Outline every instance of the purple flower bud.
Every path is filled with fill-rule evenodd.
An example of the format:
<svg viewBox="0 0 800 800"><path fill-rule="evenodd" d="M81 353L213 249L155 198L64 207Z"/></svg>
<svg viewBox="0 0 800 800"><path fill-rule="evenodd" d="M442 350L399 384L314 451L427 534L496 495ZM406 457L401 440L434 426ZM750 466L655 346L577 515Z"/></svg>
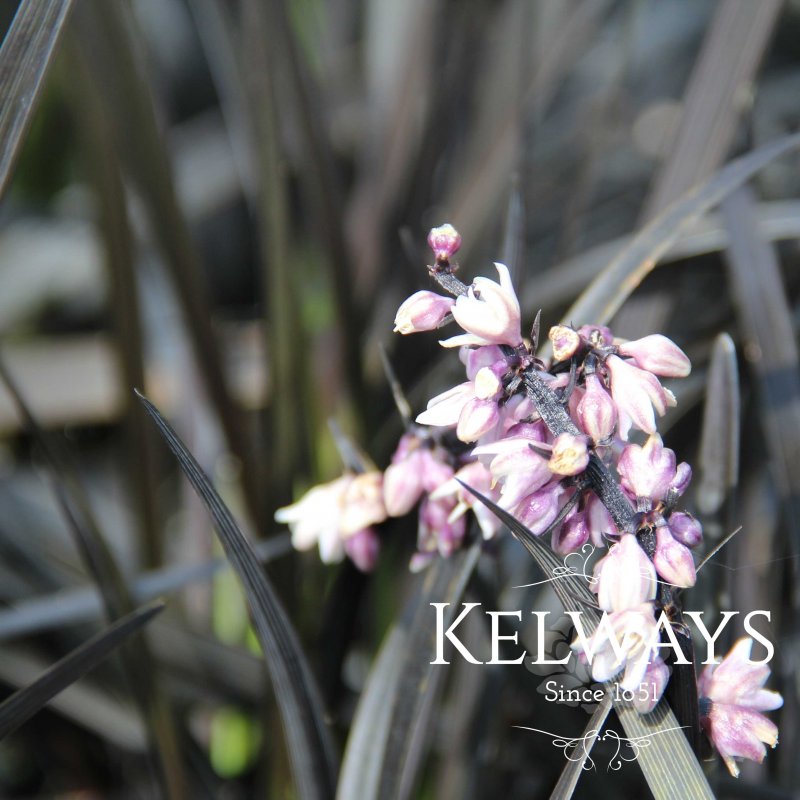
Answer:
<svg viewBox="0 0 800 800"><path fill-rule="evenodd" d="M452 479L454 472L454 468L444 460L447 456L442 449L438 448L434 450L424 450L421 457L421 478L424 492L431 493L442 485Z"/></svg>
<svg viewBox="0 0 800 800"><path fill-rule="evenodd" d="M461 247L462 239L460 235L452 225L448 224L431 229L428 236L428 242L429 246L433 251L437 261L449 261L452 257Z"/></svg>
<svg viewBox="0 0 800 800"><path fill-rule="evenodd" d="M452 521L450 515L456 504L448 500L433 500L425 498L420 507L418 537L418 549L423 552L431 552L437 549L444 558L451 555L460 545L464 537L466 529L466 521L463 515Z"/></svg>
<svg viewBox="0 0 800 800"><path fill-rule="evenodd" d="M409 512L419 499L423 491L422 478L422 452L418 450L405 458L391 465L385 470L383 483L384 499L386 510L389 516L394 517L402 516Z"/></svg>
<svg viewBox="0 0 800 800"><path fill-rule="evenodd" d="M570 327L562 325L552 326L548 334L548 337L552 344L554 362L561 362L570 359L577 351L581 344L581 338L578 332Z"/></svg>
<svg viewBox="0 0 800 800"><path fill-rule="evenodd" d="M617 470L621 479L621 485L636 498L648 498L655 503L664 499L675 476L676 462L674 451L664 447L661 438L657 434L649 437L644 446L632 444L625 447L617 463Z"/></svg>
<svg viewBox="0 0 800 800"><path fill-rule="evenodd" d="M456 431L457 437L464 442L472 442L477 440L482 436L492 430L498 424L500 415L497 403L493 400L483 400L475 397L465 405L460 415Z"/></svg>
<svg viewBox="0 0 800 800"><path fill-rule="evenodd" d="M691 363L683 351L668 338L660 334L653 334L634 341L627 342L619 346L619 352L623 355L633 358L637 366L644 370L663 377L684 377L690 374L691 368Z"/></svg>
<svg viewBox="0 0 800 800"><path fill-rule="evenodd" d="M665 689L669 679L669 669L665 663L660 657L656 657L647 667L638 691L634 693L633 705L640 714L650 713L658 703Z"/></svg>
<svg viewBox="0 0 800 800"><path fill-rule="evenodd" d="M611 376L611 393L619 414L619 436L626 441L631 424L647 433L655 433L655 410L662 417L667 407L674 404L674 396L662 387L658 380L653 374L640 369L612 354L605 362Z"/></svg>
<svg viewBox="0 0 800 800"><path fill-rule="evenodd" d="M568 433L563 433L556 437L553 443L551 457L548 464L551 471L557 475L568 476L576 475L584 471L588 465L589 457L586 439L584 436L578 436Z"/></svg>
<svg viewBox="0 0 800 800"><path fill-rule="evenodd" d="M669 517L668 526L674 538L686 547L693 548L699 545L702 541L702 526L694 517L687 513L683 512L675 512Z"/></svg>
<svg viewBox="0 0 800 800"><path fill-rule="evenodd" d="M676 468L676 473L670 485L670 490L678 497L682 496L687 489L691 481L692 475L692 470L689 464L685 462L680 462Z"/></svg>
<svg viewBox="0 0 800 800"><path fill-rule="evenodd" d="M417 332L428 331L438 328L450 311L455 303L454 299L442 296L433 292L422 290L412 295L400 306L396 315L394 331L405 335Z"/></svg>
<svg viewBox="0 0 800 800"><path fill-rule="evenodd" d="M584 512L578 512L564 522L561 527L553 532L551 543L553 550L561 556L578 550L588 541L590 532Z"/></svg>
<svg viewBox="0 0 800 800"><path fill-rule="evenodd" d="M380 547L380 541L373 528L367 528L344 538L344 547L347 555L361 572L371 572L376 565Z"/></svg>
<svg viewBox="0 0 800 800"><path fill-rule="evenodd" d="M482 345L503 344L515 347L522 341L520 330L520 307L506 266L495 263L500 279L499 283L483 277L476 278L466 294L458 297L452 309L452 313L456 321L468 333L440 342L445 348L466 345Z"/></svg>
<svg viewBox="0 0 800 800"><path fill-rule="evenodd" d="M619 541L611 547L607 555L595 566L594 575L598 597L598 604L604 611L615 612L636 607L656 597L656 570L633 534L626 533L621 536Z"/></svg>
<svg viewBox="0 0 800 800"><path fill-rule="evenodd" d="M564 491L558 482L554 481L523 499L516 509L515 516L536 535L542 534L554 521L560 509L560 498Z"/></svg>
<svg viewBox="0 0 800 800"><path fill-rule="evenodd" d="M617 419L617 413L616 406L597 374L591 374L586 377L586 386L585 391L577 407L577 418L582 428L592 439L596 443L606 442L613 433Z"/></svg>
<svg viewBox="0 0 800 800"><path fill-rule="evenodd" d="M656 529L656 546L653 560L656 570L663 580L677 587L686 588L693 586L696 581L696 574L695 565L690 550L674 538L666 525L659 525Z"/></svg>

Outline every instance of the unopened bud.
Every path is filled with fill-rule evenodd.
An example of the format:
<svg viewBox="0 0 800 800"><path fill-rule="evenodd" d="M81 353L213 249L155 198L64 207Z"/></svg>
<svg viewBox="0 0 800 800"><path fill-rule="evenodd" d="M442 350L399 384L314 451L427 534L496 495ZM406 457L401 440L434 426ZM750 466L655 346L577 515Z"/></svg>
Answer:
<svg viewBox="0 0 800 800"><path fill-rule="evenodd" d="M460 248L462 241L461 236L452 225L447 224L431 229L428 236L428 243L434 254L437 261L449 261L452 257Z"/></svg>
<svg viewBox="0 0 800 800"><path fill-rule="evenodd" d="M438 327L450 312L456 300L425 290L421 290L410 296L400 307L396 315L394 331L403 334L434 330Z"/></svg>
<svg viewBox="0 0 800 800"><path fill-rule="evenodd" d="M654 334L633 341L627 342L619 346L619 351L622 355L633 358L637 366L654 374L664 377L685 377L691 372L691 364L685 353L673 342L668 338L660 334Z"/></svg>
<svg viewBox="0 0 800 800"><path fill-rule="evenodd" d="M367 528L347 537L344 541L345 552L361 572L371 572L376 565L380 547L380 543L377 535L373 528Z"/></svg>
<svg viewBox="0 0 800 800"><path fill-rule="evenodd" d="M685 588L693 586L696 581L696 569L691 553L686 546L682 544L675 539L667 526L663 525L656 528L656 546L653 558L653 562L657 572L666 582L678 587Z"/></svg>
<svg viewBox="0 0 800 800"><path fill-rule="evenodd" d="M578 404L577 411L578 419L583 429L592 439L596 443L604 442L612 435L617 421L617 410L614 402L597 374L591 374L586 377L585 393Z"/></svg>
<svg viewBox="0 0 800 800"><path fill-rule="evenodd" d="M674 538L679 542L689 548L693 548L699 545L702 541L702 526L694 517L687 513L683 512L675 512L669 517L668 524Z"/></svg>

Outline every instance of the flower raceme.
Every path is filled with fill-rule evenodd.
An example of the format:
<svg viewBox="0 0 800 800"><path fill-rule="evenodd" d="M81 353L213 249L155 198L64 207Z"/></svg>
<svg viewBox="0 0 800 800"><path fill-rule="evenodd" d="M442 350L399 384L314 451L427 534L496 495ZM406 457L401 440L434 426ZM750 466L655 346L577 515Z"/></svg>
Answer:
<svg viewBox="0 0 800 800"><path fill-rule="evenodd" d="M335 561L347 555L363 568L371 567L377 554L376 526L387 517L400 517L417 509L417 543L409 566L416 572L475 538L467 524L467 514L475 516L484 540L499 535L499 521L463 485L486 495L524 524L536 536L547 536L554 551L565 557L590 542L594 548L611 547L596 569L598 604L609 624L572 648L583 658L586 643L596 652L591 671L596 681L618 678L623 688L644 688L636 705L641 714L651 711L667 684L670 668L658 654L657 606L663 587L690 587L697 581L692 549L702 544L702 527L689 513L675 508L691 481L691 468L664 445L657 431L658 420L677 401L660 380L684 378L692 368L685 352L660 333L629 341L618 340L605 325L554 326L549 333L553 356L548 363L521 334L522 312L506 266L496 262L497 280L478 276L468 285L456 279L453 258L462 240L452 225L432 229L428 239L435 258L429 274L449 296L424 289L402 302L395 319L395 331L404 334L437 330L451 323L462 330L439 342L445 348L458 348L466 379L432 398L408 427L383 475L346 476L308 492L299 502L278 511L275 518L289 524L298 550L318 544L323 561ZM719 695L726 669L721 666L707 677L706 729L729 765L738 756L763 757L763 745L773 743L772 726L760 713L769 694L733 698ZM599 470L614 488L615 503L604 496L596 479ZM743 727L738 737L731 732L731 719Z"/></svg>

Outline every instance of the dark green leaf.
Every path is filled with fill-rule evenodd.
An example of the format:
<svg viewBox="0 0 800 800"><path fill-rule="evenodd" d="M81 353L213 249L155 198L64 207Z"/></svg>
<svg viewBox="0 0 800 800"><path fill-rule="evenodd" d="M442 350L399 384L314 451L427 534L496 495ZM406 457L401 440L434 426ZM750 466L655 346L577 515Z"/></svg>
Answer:
<svg viewBox="0 0 800 800"><path fill-rule="evenodd" d="M135 611L122 618L59 661L30 685L16 692L0 705L0 740L26 721L45 705L57 694L80 678L104 659L164 608L163 604L159 603Z"/></svg>
<svg viewBox="0 0 800 800"><path fill-rule="evenodd" d="M284 727L295 779L300 797L306 799L333 798L337 771L333 748L324 718L318 690L296 635L279 600L261 567L252 545L240 530L231 514L192 455L153 404L137 391L139 398L177 459L184 473L210 512L223 547L242 584L247 597L254 624L272 680Z"/></svg>

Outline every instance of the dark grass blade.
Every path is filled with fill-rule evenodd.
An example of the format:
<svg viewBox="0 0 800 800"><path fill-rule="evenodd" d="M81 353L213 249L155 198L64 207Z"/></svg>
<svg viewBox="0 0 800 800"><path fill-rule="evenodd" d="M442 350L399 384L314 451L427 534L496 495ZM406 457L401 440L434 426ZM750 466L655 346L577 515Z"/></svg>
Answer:
<svg viewBox="0 0 800 800"><path fill-rule="evenodd" d="M758 381L759 411L774 466L775 479L783 501L789 511L787 520L793 532L793 553L800 553L800 428L800 353L796 342L792 313L775 250L759 237L754 218L755 204L750 192L743 189L730 197L723 206L723 213L729 230L730 244L726 253L736 308L745 342L759 354L751 360Z"/></svg>
<svg viewBox="0 0 800 800"><path fill-rule="evenodd" d="M133 611L134 605L126 582L96 520L82 484L66 458L41 428L12 377L0 358L0 378L10 393L26 426L41 450L52 477L52 485L57 502L86 570L98 587L107 619L111 622ZM158 768L159 779L163 781L163 788L169 797L180 798L185 797L185 781L182 761L179 756L176 732L171 712L156 679L143 680L142 676L156 674L156 666L145 637L141 637L136 643L127 648L121 661L129 688L148 727L151 760Z"/></svg>
<svg viewBox="0 0 800 800"><path fill-rule="evenodd" d="M480 552L480 542L446 559L439 559L426 571L420 592L416 594L407 608L400 626L406 631L406 643L401 672L393 695L384 700L392 705L388 724L388 732L376 797L382 800L403 800L412 796L424 752L419 742L426 737L420 725L427 705L435 701L438 687L443 676L435 676L434 671L444 669L428 663L434 658L436 627L431 602L450 602L451 615L445 614L445 625L449 625L455 615L455 608L459 602L477 562Z"/></svg>
<svg viewBox="0 0 800 800"><path fill-rule="evenodd" d="M4 194L36 107L47 71L51 63L74 0L22 0L0 50L0 198Z"/></svg>
<svg viewBox="0 0 800 800"><path fill-rule="evenodd" d="M85 91L99 96L116 152L132 184L143 200L143 207L161 251L183 312L187 331L209 400L219 420L229 448L242 462L242 484L250 513L257 524L263 523L265 510L259 477L259 462L248 438L240 410L231 395L221 352L211 321L213 317L202 265L174 184L167 142L157 119L155 98L142 63L129 4L104 0L81 0L73 16L82 54L88 67Z"/></svg>
<svg viewBox="0 0 800 800"><path fill-rule="evenodd" d="M628 703L617 703L614 708L628 738L657 737L657 744L642 749L637 759L656 800L673 800L677 797L686 798L714 798L701 767L668 703L663 699L652 713L642 716ZM496 514L533 556L544 573L552 576L554 567L563 568L563 564L543 541L507 512L490 500L464 484L467 489ZM584 627L587 631L596 628L599 618L593 606L595 599L583 580L575 576L554 581L553 588L566 610L579 610L583 612ZM611 706L598 716L597 727L602 725ZM574 778L568 776L563 780L567 783ZM610 682L604 685L611 688Z"/></svg>
<svg viewBox="0 0 800 800"><path fill-rule="evenodd" d="M57 694L80 678L102 661L164 608L162 602L135 611L122 618L59 661L30 685L16 692L0 705L0 740L8 735L41 709Z"/></svg>
<svg viewBox="0 0 800 800"><path fill-rule="evenodd" d="M723 0L717 4L700 52L697 58L683 98L680 130L674 138L674 146L659 170L646 205L645 219L651 218L693 186L700 179L706 178L725 160L736 133L742 109L741 97L742 87L753 84L758 68L783 4L781 0L764 0L758 3L741 3L736 0Z"/></svg>
<svg viewBox="0 0 800 800"><path fill-rule="evenodd" d="M281 714L298 793L301 798L312 800L334 797L337 769L333 748L325 721L317 687L296 635L280 602L262 569L252 546L238 527L232 515L196 461L173 430L152 403L137 392L138 397L154 421L184 473L210 512L223 547L242 584L247 597L254 625L273 683L275 695Z"/></svg>
<svg viewBox="0 0 800 800"><path fill-rule="evenodd" d="M738 481L740 438L740 408L738 367L734 342L728 334L720 334L715 340L712 350L708 375L699 457L701 479L696 496L697 507L704 515L711 515L719 511L729 493Z"/></svg>
<svg viewBox="0 0 800 800"><path fill-rule="evenodd" d="M596 732L582 745L580 757L568 759L556 785L550 796L550 800L568 800L572 797L580 777L584 771L584 765L612 707L611 695L607 692L591 716L582 736L587 736L592 731Z"/></svg>
<svg viewBox="0 0 800 800"><path fill-rule="evenodd" d="M93 620L102 615L102 602L93 587L81 587L52 593L21 602L10 608L0 610L0 642L5 641ZM207 581L229 564L227 560L220 558L194 564L173 566L144 573L131 580L131 589L136 603L146 602L157 597L177 592L190 585ZM260 562L266 563L292 551L289 535L280 535L256 544L255 549Z"/></svg>
<svg viewBox="0 0 800 800"><path fill-rule="evenodd" d="M800 133L776 140L729 163L711 178L693 189L669 206L640 231L601 273L597 276L563 317L565 322L607 324L625 301L653 268L661 257L688 226L744 183L767 164L800 145Z"/></svg>
<svg viewBox="0 0 800 800"><path fill-rule="evenodd" d="M392 706L388 700L396 696L407 653L408 630L399 625L390 629L373 665L360 698L347 742L337 793L337 800L350 800L353 796L369 800L376 798L383 756L390 729Z"/></svg>

